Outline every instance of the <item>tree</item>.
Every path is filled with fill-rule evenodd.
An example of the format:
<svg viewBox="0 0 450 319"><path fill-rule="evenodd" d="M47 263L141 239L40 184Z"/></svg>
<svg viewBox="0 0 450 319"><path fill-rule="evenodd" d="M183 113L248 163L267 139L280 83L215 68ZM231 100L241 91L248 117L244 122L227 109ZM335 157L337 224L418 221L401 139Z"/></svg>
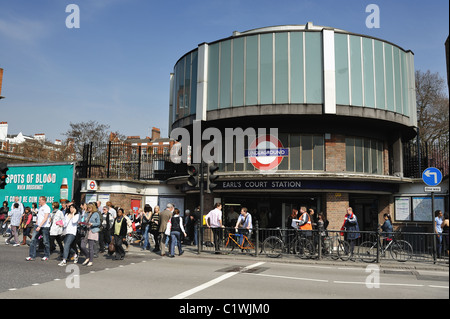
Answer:
<svg viewBox="0 0 450 319"><path fill-rule="evenodd" d="M83 149L85 144L90 143L99 144L108 142L109 135L107 131L110 126L105 124L101 124L96 121L92 120L87 122L74 123L70 123L70 129L66 132L61 134L67 137L67 140L73 140L73 145L78 158L81 159L83 156Z"/></svg>
<svg viewBox="0 0 450 319"><path fill-rule="evenodd" d="M449 135L449 100L446 95L445 80L437 73L432 73L428 70L425 74L418 69L415 73L416 98L417 106L417 116L419 132L419 137L422 142L433 143L440 141L448 145Z"/></svg>

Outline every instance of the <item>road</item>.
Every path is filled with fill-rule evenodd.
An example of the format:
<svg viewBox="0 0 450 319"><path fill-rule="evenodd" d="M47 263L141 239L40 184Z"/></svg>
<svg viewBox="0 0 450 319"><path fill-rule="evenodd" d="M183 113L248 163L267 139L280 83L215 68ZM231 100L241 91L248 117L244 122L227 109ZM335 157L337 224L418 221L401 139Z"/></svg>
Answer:
<svg viewBox="0 0 450 319"><path fill-rule="evenodd" d="M186 254L174 258L162 257L150 252L142 252L133 247L123 261L113 261L102 256L96 258L93 267L70 263L65 267L58 267L55 254L46 262L37 259L32 262L24 261L29 248L25 246L18 247L6 246L3 240L0 244L0 267L1 271L0 292L0 299L33 298L51 298L74 299L107 298L179 299L187 300L200 299L218 299L231 300L240 298L256 300L279 299L331 299L336 298L357 299L361 298L430 299L449 299L449 277L448 270L404 269L397 268L389 269L385 267L356 263L352 266L303 263L287 263L271 259L224 257L210 257L198 256L186 249Z"/></svg>

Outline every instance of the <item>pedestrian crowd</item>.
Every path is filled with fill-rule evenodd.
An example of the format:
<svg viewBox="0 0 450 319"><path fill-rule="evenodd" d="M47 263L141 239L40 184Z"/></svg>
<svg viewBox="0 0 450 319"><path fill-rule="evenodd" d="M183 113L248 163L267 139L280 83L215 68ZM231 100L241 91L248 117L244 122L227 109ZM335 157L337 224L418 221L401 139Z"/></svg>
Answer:
<svg viewBox="0 0 450 319"><path fill-rule="evenodd" d="M92 266L95 258L101 253L106 253L104 256L113 260L123 260L130 242L139 243L142 250L146 250L166 256L166 245L169 249L168 257L175 257L175 247L177 247L179 256L183 255L182 242L197 245L197 226L200 218L200 214L198 209L191 214L189 210L185 210L185 216L180 216L180 210L169 203L162 212L158 205L153 208L147 204L135 214L132 210L125 212L123 208L114 206L109 200L104 207L100 201L78 204L69 201L55 202L51 203L52 210L47 203L47 198L41 195L37 206L34 202L31 208L23 205L16 196L10 210L7 200L0 209L0 233L7 236L5 244L15 246L27 245L27 236L29 240L29 251L26 261L34 261L37 257L37 250L43 249L42 261L48 261L51 254L59 247L58 265L65 266L69 260L77 264L80 256L84 256L83 265ZM155 247L151 250L151 237ZM18 239L21 231L23 239Z"/></svg>

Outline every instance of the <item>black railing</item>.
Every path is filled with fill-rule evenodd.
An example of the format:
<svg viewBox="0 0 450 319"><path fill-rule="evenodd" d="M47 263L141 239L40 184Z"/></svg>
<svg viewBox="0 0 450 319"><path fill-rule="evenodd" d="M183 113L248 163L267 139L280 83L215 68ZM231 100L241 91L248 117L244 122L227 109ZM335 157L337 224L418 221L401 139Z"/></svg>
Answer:
<svg viewBox="0 0 450 319"><path fill-rule="evenodd" d="M198 243L196 249L198 253L206 253L235 254L259 257L284 258L314 259L319 260L336 260L360 262L409 262L448 263L448 257L447 234L443 234L441 242L437 234L431 233L393 232L388 238L382 233L374 231L361 231L353 232L337 230L328 230L322 233L316 230L310 231L299 231L292 229L279 229L259 228L256 223L255 227L250 233L246 232L242 234L233 228L228 227L220 229L219 233L218 248L216 245L213 230L202 226L198 227ZM356 233L360 236L353 241L351 235Z"/></svg>
<svg viewBox="0 0 450 319"><path fill-rule="evenodd" d="M150 148L143 146L136 146L126 143L114 143L110 142L105 144L85 144L83 152L83 158L79 166L79 177L84 178L111 178L137 180L165 180L171 177L186 175L186 164L176 164L171 161L169 154L153 154ZM448 143L433 143L435 144L421 143L419 148L416 141L405 143L403 147L403 161L404 177L411 178L421 178L422 172L428 167L435 167L441 170L443 176L447 176L449 172L449 152Z"/></svg>
<svg viewBox="0 0 450 319"><path fill-rule="evenodd" d="M415 140L414 142L404 143L403 152L404 177L413 178L421 178L424 170L429 167L436 167L442 172L443 176L447 176L449 172L449 149L448 142L437 142L432 144L426 143L417 144Z"/></svg>
<svg viewBox="0 0 450 319"><path fill-rule="evenodd" d="M186 175L186 165L182 164L174 164L171 160L169 154L151 154L146 146L136 146L125 143L114 143L110 142L106 144L85 144L83 152L83 159L79 167L79 176L82 178L107 178L133 180L165 180L171 177Z"/></svg>

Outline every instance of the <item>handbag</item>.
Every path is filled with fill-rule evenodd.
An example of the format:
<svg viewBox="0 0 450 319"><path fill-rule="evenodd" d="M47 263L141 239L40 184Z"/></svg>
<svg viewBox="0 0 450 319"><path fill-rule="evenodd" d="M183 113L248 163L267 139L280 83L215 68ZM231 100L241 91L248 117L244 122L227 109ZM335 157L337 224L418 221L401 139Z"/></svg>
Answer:
<svg viewBox="0 0 450 319"><path fill-rule="evenodd" d="M115 246L113 242L110 242L108 246L108 253L111 254L115 252Z"/></svg>

